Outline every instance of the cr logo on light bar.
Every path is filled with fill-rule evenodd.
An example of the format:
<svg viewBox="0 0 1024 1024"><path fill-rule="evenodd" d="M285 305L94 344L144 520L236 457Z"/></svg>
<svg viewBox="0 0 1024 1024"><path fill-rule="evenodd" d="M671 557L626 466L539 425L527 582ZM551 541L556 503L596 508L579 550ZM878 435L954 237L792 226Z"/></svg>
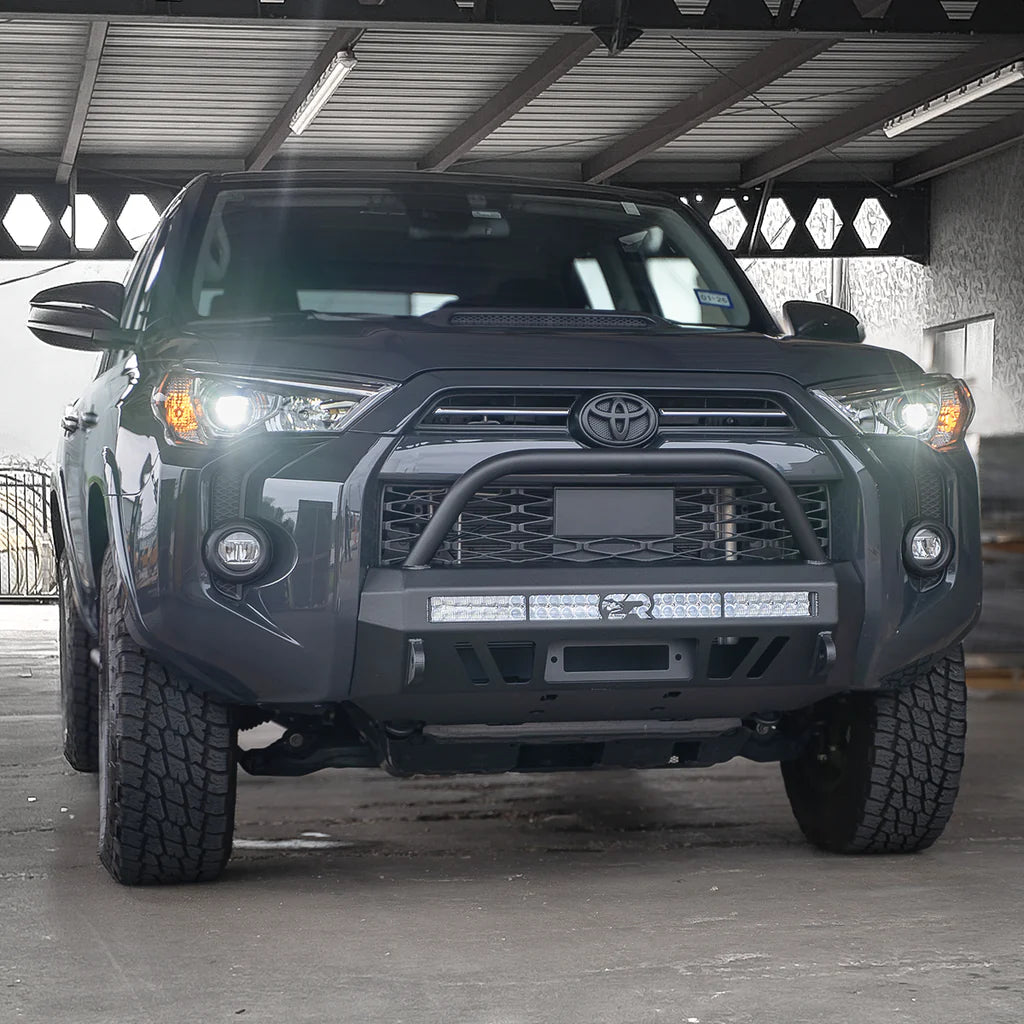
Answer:
<svg viewBox="0 0 1024 1024"><path fill-rule="evenodd" d="M759 592L709 592L581 594L487 595L448 595L431 597L429 601L429 619L436 623L469 622L575 621L615 621L741 618L777 618L810 617L815 613L811 592Z"/></svg>

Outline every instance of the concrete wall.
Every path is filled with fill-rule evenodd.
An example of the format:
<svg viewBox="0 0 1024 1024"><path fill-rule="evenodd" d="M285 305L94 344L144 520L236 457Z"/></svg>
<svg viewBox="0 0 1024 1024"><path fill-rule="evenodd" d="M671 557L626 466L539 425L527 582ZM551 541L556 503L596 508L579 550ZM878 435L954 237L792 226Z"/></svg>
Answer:
<svg viewBox="0 0 1024 1024"><path fill-rule="evenodd" d="M899 349L929 369L932 355L926 329L978 317L994 316L994 374L991 388L974 384L979 409L975 430L981 434L1005 434L1024 430L1024 143L935 180L932 190L932 263L926 268L905 259L861 258L848 261L845 295L837 295L833 282L832 260L749 260L747 273L777 316L785 299L802 298L843 304L862 319L870 344Z"/></svg>
<svg viewBox="0 0 1024 1024"><path fill-rule="evenodd" d="M994 314L994 384L991 394L978 393L979 425L990 434L1024 430L1024 142L1011 149L941 177L933 184L932 225L932 251L929 316L932 325Z"/></svg>
<svg viewBox="0 0 1024 1024"><path fill-rule="evenodd" d="M758 259L741 263L775 317L781 317L782 304L789 299L804 299L841 305L855 313L865 325L868 343L905 352L927 368L931 357L930 347L924 343L924 331L929 324L930 282L927 268L906 259L866 257L847 261L845 292L833 274L833 259Z"/></svg>

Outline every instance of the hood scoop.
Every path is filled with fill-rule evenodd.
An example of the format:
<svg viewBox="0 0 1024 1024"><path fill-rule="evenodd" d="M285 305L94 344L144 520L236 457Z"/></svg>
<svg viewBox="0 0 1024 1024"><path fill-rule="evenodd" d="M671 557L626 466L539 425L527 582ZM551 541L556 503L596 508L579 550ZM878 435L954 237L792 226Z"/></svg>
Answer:
<svg viewBox="0 0 1024 1024"><path fill-rule="evenodd" d="M502 328L543 329L589 329L593 330L626 329L648 329L655 325L655 321L647 316L640 315L594 312L504 312L500 311L460 312L453 311L446 320L450 326Z"/></svg>

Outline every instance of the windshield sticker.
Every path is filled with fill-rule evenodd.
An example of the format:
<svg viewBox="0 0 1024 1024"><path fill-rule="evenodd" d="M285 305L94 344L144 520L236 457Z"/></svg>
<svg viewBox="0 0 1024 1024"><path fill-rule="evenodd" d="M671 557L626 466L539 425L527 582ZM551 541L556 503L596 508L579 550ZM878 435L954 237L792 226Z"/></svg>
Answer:
<svg viewBox="0 0 1024 1024"><path fill-rule="evenodd" d="M695 293L699 303L704 306L733 309L733 302L729 294L721 292L699 289L695 289Z"/></svg>
<svg viewBox="0 0 1024 1024"><path fill-rule="evenodd" d="M638 207L635 203L628 201L622 201L621 205L624 212L629 215L634 216L639 216L640 212Z"/></svg>

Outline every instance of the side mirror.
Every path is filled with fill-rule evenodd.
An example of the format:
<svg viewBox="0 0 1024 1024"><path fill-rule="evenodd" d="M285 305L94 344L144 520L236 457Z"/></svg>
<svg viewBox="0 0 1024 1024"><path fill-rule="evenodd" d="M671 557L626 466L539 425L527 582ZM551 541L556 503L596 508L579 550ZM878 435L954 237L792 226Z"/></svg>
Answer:
<svg viewBox="0 0 1024 1024"><path fill-rule="evenodd" d="M77 350L101 350L115 343L125 296L124 287L120 283L103 281L59 285L42 291L32 298L27 326L41 340L50 345Z"/></svg>
<svg viewBox="0 0 1024 1024"><path fill-rule="evenodd" d="M852 314L839 308L826 304L807 301L789 301L784 304L783 310L785 325L789 334L794 338L854 344L862 343L865 338L864 328L858 319Z"/></svg>

